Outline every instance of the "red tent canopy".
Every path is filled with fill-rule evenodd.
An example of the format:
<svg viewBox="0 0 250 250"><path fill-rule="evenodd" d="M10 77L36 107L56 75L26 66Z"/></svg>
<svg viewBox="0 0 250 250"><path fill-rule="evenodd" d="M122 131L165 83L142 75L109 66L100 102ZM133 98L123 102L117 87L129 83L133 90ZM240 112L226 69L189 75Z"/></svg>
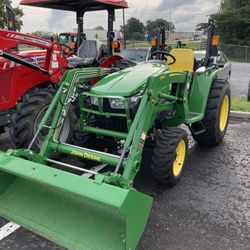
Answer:
<svg viewBox="0 0 250 250"><path fill-rule="evenodd" d="M77 9L81 9L83 8L87 10L85 11L89 11L104 10L108 8L108 7L112 7L116 9L128 8L128 4L126 1L120 0L73 0L75 1L67 0L21 0L20 4L23 5L33 6L45 8L56 9L61 10L76 11Z"/></svg>

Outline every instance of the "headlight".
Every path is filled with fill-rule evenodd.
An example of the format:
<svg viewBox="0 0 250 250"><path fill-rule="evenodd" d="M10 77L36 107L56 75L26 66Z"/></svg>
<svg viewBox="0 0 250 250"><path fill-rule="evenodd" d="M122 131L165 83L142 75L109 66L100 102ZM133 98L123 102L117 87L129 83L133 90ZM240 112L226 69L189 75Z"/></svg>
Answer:
<svg viewBox="0 0 250 250"><path fill-rule="evenodd" d="M129 104L130 102L130 108L131 108L137 105L139 101L140 101L142 97L141 94L138 94L138 95L131 97L130 97L129 101L130 99Z"/></svg>
<svg viewBox="0 0 250 250"><path fill-rule="evenodd" d="M91 100L91 104L97 106L98 106L98 98L96 97L91 96L90 98Z"/></svg>
<svg viewBox="0 0 250 250"><path fill-rule="evenodd" d="M111 98L113 99L109 99L110 105L111 108L114 109L125 109L125 107L122 99L116 98ZM142 97L141 94L138 94L138 95L130 97L127 98L128 102L129 108L132 108L136 106L139 102Z"/></svg>
<svg viewBox="0 0 250 250"><path fill-rule="evenodd" d="M111 108L116 109L125 109L124 104L122 99L114 98L110 99L109 98L110 106Z"/></svg>

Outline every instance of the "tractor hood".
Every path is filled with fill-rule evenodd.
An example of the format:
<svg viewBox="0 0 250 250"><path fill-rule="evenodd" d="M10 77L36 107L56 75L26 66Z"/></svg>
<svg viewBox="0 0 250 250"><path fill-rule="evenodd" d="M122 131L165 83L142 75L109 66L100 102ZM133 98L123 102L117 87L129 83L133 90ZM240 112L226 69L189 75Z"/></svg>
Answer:
<svg viewBox="0 0 250 250"><path fill-rule="evenodd" d="M167 70L166 65L159 64L153 63L145 63L137 66L125 69L110 75L99 81L95 86L91 88L90 93L93 94L98 95L117 96L121 96L126 97L134 95L143 89L149 77L158 74Z"/></svg>

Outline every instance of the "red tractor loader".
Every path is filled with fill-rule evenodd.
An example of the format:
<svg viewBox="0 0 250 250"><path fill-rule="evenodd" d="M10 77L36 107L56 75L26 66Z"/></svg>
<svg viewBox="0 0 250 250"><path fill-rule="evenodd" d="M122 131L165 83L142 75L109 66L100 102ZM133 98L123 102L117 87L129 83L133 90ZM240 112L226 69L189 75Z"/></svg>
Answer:
<svg viewBox="0 0 250 250"><path fill-rule="evenodd" d="M59 82L65 70L71 68L96 66L107 67L112 67L123 58L116 56L112 56L113 30L113 24L115 17L115 10L128 7L127 1L111 0L96 0L66 1L56 0L58 1L22 0L21 4L26 5L56 9L72 11L76 12L78 28L77 39L77 57L72 55L74 51L66 45L61 45L58 43L12 31L0 30L0 71L0 134L4 132L4 128L10 125L10 133L12 141L15 147L20 148L27 147L31 139L36 131L36 127L53 97L55 93L55 89L54 85ZM108 10L108 33L107 54L103 53L102 47L97 45L97 41L88 41L80 39L83 32L83 16L86 11ZM71 137L72 129L70 125L74 115L72 114L62 133L61 139L64 141ZM30 46L37 47L37 50L21 51L22 46ZM39 147L43 139L41 135L37 140L33 147ZM127 67L126 63L122 63L117 67ZM106 60L100 61L103 56L108 56Z"/></svg>
<svg viewBox="0 0 250 250"><path fill-rule="evenodd" d="M67 66L67 62L64 56L62 56L60 45L43 39L12 31L0 30L0 56L3 58L0 58L0 123L1 131L4 131L4 127L9 123L10 110L14 112L17 103L22 103L26 96L38 88L46 88L50 85L56 84L60 80L64 70ZM16 51L17 48L22 46L26 46L37 47L37 50L23 51Z"/></svg>

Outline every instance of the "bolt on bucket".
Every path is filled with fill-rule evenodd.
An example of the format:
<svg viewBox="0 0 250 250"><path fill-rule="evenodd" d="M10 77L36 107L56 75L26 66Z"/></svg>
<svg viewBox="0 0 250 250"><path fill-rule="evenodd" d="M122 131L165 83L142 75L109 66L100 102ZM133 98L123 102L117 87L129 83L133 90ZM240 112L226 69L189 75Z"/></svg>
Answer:
<svg viewBox="0 0 250 250"><path fill-rule="evenodd" d="M133 189L128 190L107 184L88 179L44 165L2 153L0 153L0 216L13 221L28 229L57 243L69 249L79 250L82 249L113 249L117 250L122 249L135 249L144 230L150 211L152 204L152 198Z"/></svg>

